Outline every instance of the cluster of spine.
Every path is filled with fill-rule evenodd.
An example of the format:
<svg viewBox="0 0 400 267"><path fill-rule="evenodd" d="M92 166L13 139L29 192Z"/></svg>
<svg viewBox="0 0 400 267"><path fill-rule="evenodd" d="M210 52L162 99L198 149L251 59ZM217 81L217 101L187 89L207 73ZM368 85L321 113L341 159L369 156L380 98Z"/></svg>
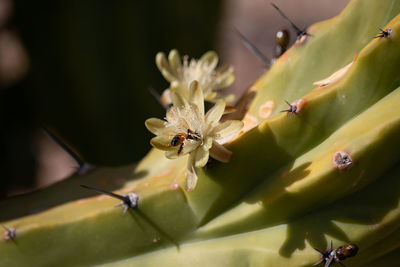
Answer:
<svg viewBox="0 0 400 267"><path fill-rule="evenodd" d="M400 100L400 79L397 74L400 64L400 1L352 0L339 17L310 26L303 38L276 60L271 69L255 83L238 103L244 127L223 145L234 154L228 163L208 162L207 169L202 168L206 163L216 138L212 133L234 133L232 122L217 123L224 112L226 98L212 100L219 95L209 88L221 88L198 76L192 81L182 78L183 67L192 65L187 59L182 62L176 52L171 52L168 61L162 54L157 56L157 64L171 84L169 90L173 106L167 111L166 120L153 120L146 123L148 128L157 135L152 143L166 152L154 148L134 169L130 166L119 169L101 169L30 195L1 202L5 239L0 242L0 266L25 266L34 262L36 266L66 265L157 266L307 266L318 263L327 267L344 262L348 266L397 266L400 243L400 176L399 159L400 114L396 111ZM110 197L103 195L76 200L40 213L11 220L7 218L25 215L30 211L59 204L60 192L79 191L78 184L88 184L107 189L117 189L110 180L127 179L120 194L106 192ZM194 191L186 191L188 166L196 168L197 185ZM118 198L129 211L124 217L113 205L117 204L114 198ZM204 98L216 103L208 116L204 114ZM209 53L201 59L214 69L217 65ZM203 116L205 125L195 125L196 118ZM254 100L246 99L251 93L255 94ZM227 84L232 80L227 78L221 84Z"/></svg>

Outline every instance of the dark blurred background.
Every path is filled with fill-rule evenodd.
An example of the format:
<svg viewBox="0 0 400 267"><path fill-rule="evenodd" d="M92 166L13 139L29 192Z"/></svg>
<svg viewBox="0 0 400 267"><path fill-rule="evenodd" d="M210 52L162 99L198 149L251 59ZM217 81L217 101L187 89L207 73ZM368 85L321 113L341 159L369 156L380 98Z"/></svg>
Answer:
<svg viewBox="0 0 400 267"><path fill-rule="evenodd" d="M238 29L262 51L267 57L271 58L276 30L288 28L286 23L271 6L268 0L209 0L197 1L175 0L140 1L128 0L36 0L0 0L0 160L0 197L47 185L76 171L78 164L39 128L44 126L75 150L85 161L95 165L119 166L140 160L150 148L149 141L152 135L144 128L144 121L150 117L163 117L165 112L148 91L149 86L161 93L168 85L159 72L154 62L154 57L159 50L167 53L174 47L182 53L197 58L210 49L217 50L223 63L234 65L236 81L228 90L240 94L265 71L263 63L243 45L233 28ZM349 0L274 0L276 4L301 28L336 15L343 9ZM296 36L292 33L292 43Z"/></svg>

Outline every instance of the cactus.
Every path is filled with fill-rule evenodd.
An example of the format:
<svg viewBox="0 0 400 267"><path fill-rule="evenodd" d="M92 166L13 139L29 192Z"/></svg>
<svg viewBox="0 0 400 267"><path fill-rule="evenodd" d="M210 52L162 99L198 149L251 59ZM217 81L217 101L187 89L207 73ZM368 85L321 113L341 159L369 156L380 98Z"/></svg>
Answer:
<svg viewBox="0 0 400 267"><path fill-rule="evenodd" d="M186 192L187 156L171 160L164 157L164 152L154 149L136 166L117 168L99 168L84 176L74 177L38 192L0 202L2 225L6 227L0 245L0 266L50 266L55 265L166 266L309 266L321 260L317 250L327 249L332 241L335 248L348 243L355 243L359 248L358 255L344 259L346 266L397 266L398 260L396 254L400 247L400 180L399 153L400 119L397 107L400 102L400 79L397 72L400 67L400 1L352 0L344 11L336 18L310 26L304 36L275 62L270 70L248 90L256 94L246 114L242 114L244 127L238 134L225 141L225 145L233 154L229 163L211 162L205 168L197 170L198 182L194 191ZM80 188L79 184L95 185L104 189L136 194L138 198L137 206L132 205L124 217L123 210L113 207L120 201L105 195L83 198L94 193ZM36 214L28 215L29 211L54 207ZM6 238L12 228L15 238Z"/></svg>

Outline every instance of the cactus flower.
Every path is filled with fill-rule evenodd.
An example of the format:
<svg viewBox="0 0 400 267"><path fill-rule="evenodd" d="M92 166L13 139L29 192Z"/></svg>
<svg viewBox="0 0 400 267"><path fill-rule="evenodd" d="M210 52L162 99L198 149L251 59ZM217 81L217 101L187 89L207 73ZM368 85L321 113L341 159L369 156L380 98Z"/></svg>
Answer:
<svg viewBox="0 0 400 267"><path fill-rule="evenodd" d="M233 68L232 66L225 66L217 68L216 67L218 63L218 55L213 51L207 51L199 60L193 59L189 60L188 56L184 56L182 61L178 51L174 49L168 54L168 61L164 53L160 52L156 55L156 64L165 79L170 82L170 89L168 89L163 93L168 95L173 91L180 92L187 100L189 96L189 90L191 82L195 80L199 82L200 86L203 90L204 99L207 101L215 102L219 99L223 99L227 102L232 102L235 96L231 94L224 96L220 94L219 90L228 86L234 81Z"/></svg>
<svg viewBox="0 0 400 267"><path fill-rule="evenodd" d="M205 166L210 156L220 161L225 162L229 161L232 153L216 141L222 139L237 132L243 125L242 121L231 120L218 124L223 113L225 108L225 102L220 99L216 103L205 115L204 112L204 104L203 91L200 85L197 81L193 81L190 86L189 95L189 101L179 92L172 92L172 102L173 106L167 111L166 117L166 121L155 118L148 119L145 123L147 129L158 136L152 138L151 143L154 147L166 151L166 157L172 159L189 154L186 176L188 192L194 188L197 182L196 168L200 168Z"/></svg>

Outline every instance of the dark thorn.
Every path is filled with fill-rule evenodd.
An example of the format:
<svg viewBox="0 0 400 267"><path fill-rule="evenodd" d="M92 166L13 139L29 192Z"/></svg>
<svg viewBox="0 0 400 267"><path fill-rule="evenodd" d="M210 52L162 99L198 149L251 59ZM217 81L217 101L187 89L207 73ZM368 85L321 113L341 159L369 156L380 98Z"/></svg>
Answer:
<svg viewBox="0 0 400 267"><path fill-rule="evenodd" d="M327 260L324 266L325 267L330 267L335 263L334 258L330 255L329 259Z"/></svg>
<svg viewBox="0 0 400 267"><path fill-rule="evenodd" d="M313 249L315 250L321 254L322 255L324 255L324 253L316 248Z"/></svg>
<svg viewBox="0 0 400 267"><path fill-rule="evenodd" d="M148 87L148 90L150 93L164 109L168 110L171 106L173 104L163 105L161 100L161 96L154 88L150 87Z"/></svg>
<svg viewBox="0 0 400 267"><path fill-rule="evenodd" d="M44 131L44 133L48 136L56 143L73 158L78 164L80 169L84 167L85 163L80 157L78 154L77 154L71 149L58 137L46 128L43 126L39 127Z"/></svg>
<svg viewBox="0 0 400 267"><path fill-rule="evenodd" d="M1 226L6 230L8 238L14 242L15 242L16 236L16 230L17 229L13 228L10 229L3 225Z"/></svg>
<svg viewBox="0 0 400 267"><path fill-rule="evenodd" d="M250 51L252 51L265 65L265 67L270 67L271 65L271 61L250 41L236 28L234 28L237 34L238 34L242 41Z"/></svg>
<svg viewBox="0 0 400 267"><path fill-rule="evenodd" d="M100 189L99 189L85 185L81 185L81 187L105 194L110 196L121 200L121 203L120 203L115 206L122 206L124 207L123 216L125 215L129 207L133 209L137 207L138 203L138 198L137 194L133 193L126 194L122 193L124 195L119 195L111 192Z"/></svg>
<svg viewBox="0 0 400 267"><path fill-rule="evenodd" d="M280 14L291 26L295 31L298 39L302 36L307 34L305 30L301 30L285 15L275 4L271 2L271 4Z"/></svg>
<svg viewBox="0 0 400 267"><path fill-rule="evenodd" d="M100 189L81 184L80 186L87 189L95 191L101 193L105 194L118 199L124 202L124 203L128 200L129 202L129 198L127 196L123 196L116 194L112 192L107 191Z"/></svg>
<svg viewBox="0 0 400 267"><path fill-rule="evenodd" d="M297 107L296 106L291 104L286 100L284 100L287 104L289 107L287 110L282 110L279 112L286 112L294 114L296 114Z"/></svg>
<svg viewBox="0 0 400 267"><path fill-rule="evenodd" d="M161 95L152 87L148 87L148 90L152 96L156 99L158 103L162 105L161 102Z"/></svg>
<svg viewBox="0 0 400 267"><path fill-rule="evenodd" d="M379 27L380 33L378 33L378 35L373 38L386 38L391 35L392 31L392 29L390 28L386 30L384 30L380 28Z"/></svg>
<svg viewBox="0 0 400 267"><path fill-rule="evenodd" d="M324 262L325 260L326 259L321 259L320 261L310 266L313 267L311 266L316 266Z"/></svg>

